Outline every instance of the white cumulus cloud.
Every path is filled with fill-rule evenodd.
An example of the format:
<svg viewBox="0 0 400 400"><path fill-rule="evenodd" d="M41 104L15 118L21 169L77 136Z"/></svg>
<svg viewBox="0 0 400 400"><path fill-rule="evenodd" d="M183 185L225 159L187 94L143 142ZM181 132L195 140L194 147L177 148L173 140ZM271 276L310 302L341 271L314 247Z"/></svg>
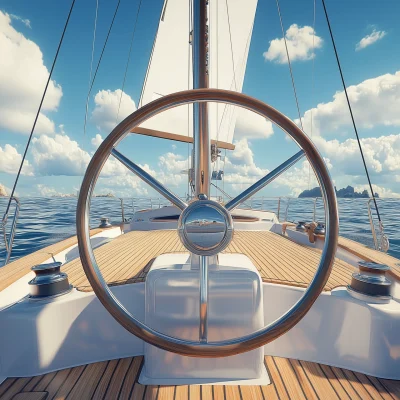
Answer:
<svg viewBox="0 0 400 400"><path fill-rule="evenodd" d="M6 144L3 149L0 145L0 172L2 172L16 175L22 160L22 155L18 153L16 148L8 144ZM32 166L27 159L25 160L24 165L21 171L22 175L26 175L30 176L34 175Z"/></svg>
<svg viewBox="0 0 400 400"><path fill-rule="evenodd" d="M34 164L39 174L48 176L55 175L78 176L83 175L90 160L90 155L80 148L79 144L75 141L70 139L67 135L61 135L57 134L53 137L42 135L38 138L33 138L32 143L32 152Z"/></svg>
<svg viewBox="0 0 400 400"><path fill-rule="evenodd" d="M347 89L353 112L358 127L369 129L380 125L389 126L400 126L400 115L399 111L400 97L400 70L392 74L386 74L370 79L368 79L356 85L349 86ZM333 133L343 128L352 125L344 91L339 91L333 97L331 102L318 104L316 108L306 111L303 118L303 124L305 132L311 133L311 122L313 122L313 133L317 135L325 135L329 133Z"/></svg>
<svg viewBox="0 0 400 400"><path fill-rule="evenodd" d="M108 90L102 90L97 93L94 99L95 105L95 109L93 110L91 119L99 130L108 134L110 132L116 127L116 125L137 109L134 100L128 95L120 89L114 91Z"/></svg>
<svg viewBox="0 0 400 400"><path fill-rule="evenodd" d="M43 62L43 55L38 45L24 36L12 27L12 19L10 15L0 11L0 47L1 51L0 74L0 128L17 133L26 134L30 132L49 73ZM62 88L55 81L51 79L37 124L36 133L53 133L55 128L54 123L45 113L56 110L62 96Z"/></svg>
<svg viewBox="0 0 400 400"><path fill-rule="evenodd" d="M321 48L323 44L323 40L321 37L317 36L313 28L309 26L300 27L296 24L292 24L286 32L285 36L289 54L291 61L301 60L303 61L310 60L315 57L314 50ZM282 38L277 38L270 41L269 47L267 51L263 53L264 58L269 61L274 61L280 64L288 63L284 39Z"/></svg>
<svg viewBox="0 0 400 400"><path fill-rule="evenodd" d="M362 50L363 49L369 46L385 37L387 33L384 31L378 31L374 29L372 33L362 38L356 45L356 51Z"/></svg>
<svg viewBox="0 0 400 400"><path fill-rule="evenodd" d="M231 185L233 191L237 191L242 190L254 183L269 172L269 170L261 168L257 166L254 158L254 154L247 139L245 138L235 142L235 150L226 157L224 169L224 179L226 183Z"/></svg>
<svg viewBox="0 0 400 400"><path fill-rule="evenodd" d="M258 139L270 137L273 133L273 125L270 121L255 113L245 109L240 109L237 117L234 135L234 139L249 138Z"/></svg>
<svg viewBox="0 0 400 400"><path fill-rule="evenodd" d="M96 148L98 148L102 142L103 140L102 136L100 134L96 134L96 136L95 137L91 139L91 144Z"/></svg>
<svg viewBox="0 0 400 400"><path fill-rule="evenodd" d="M388 135L379 137L365 138L361 139L361 144L366 162L369 169L372 173L379 174L387 174L400 172L400 134L396 135ZM322 138L315 138L315 143L320 151L331 160L336 170L340 171L348 175L365 175L364 168L361 159L360 151L356 139L348 139L343 142L336 140L327 141Z"/></svg>
<svg viewBox="0 0 400 400"><path fill-rule="evenodd" d="M394 192L391 189L380 186L373 184L372 185L374 193L378 193L380 198L400 198L400 193ZM361 192L365 190L367 190L369 195L370 195L370 189L369 185L359 185L355 187L355 191Z"/></svg>

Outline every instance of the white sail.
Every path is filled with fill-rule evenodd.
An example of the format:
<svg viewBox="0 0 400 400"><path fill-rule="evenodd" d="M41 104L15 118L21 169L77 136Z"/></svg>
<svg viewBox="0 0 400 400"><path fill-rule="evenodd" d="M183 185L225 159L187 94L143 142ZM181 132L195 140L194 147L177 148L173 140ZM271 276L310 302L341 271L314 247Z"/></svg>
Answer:
<svg viewBox="0 0 400 400"><path fill-rule="evenodd" d="M209 87L241 91L245 72L253 25L258 0L218 0L209 2L209 58L210 62L209 75ZM166 0L162 14L139 106L146 104L155 99L170 93L188 89L192 89L191 47L189 43L191 27L189 4L190 0ZM163 113L142 124L144 128L181 135L192 136L192 106L182 106ZM222 104L209 104L209 121L210 137L219 141L231 143L233 139L236 117L235 107Z"/></svg>

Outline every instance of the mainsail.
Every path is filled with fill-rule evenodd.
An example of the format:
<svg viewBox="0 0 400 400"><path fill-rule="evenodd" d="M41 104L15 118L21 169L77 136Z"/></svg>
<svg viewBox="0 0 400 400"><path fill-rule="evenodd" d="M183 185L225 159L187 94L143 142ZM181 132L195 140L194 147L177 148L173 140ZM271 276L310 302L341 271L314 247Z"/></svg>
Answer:
<svg viewBox="0 0 400 400"><path fill-rule="evenodd" d="M191 21L190 0L166 0L163 9L139 104L141 106L167 94L192 88L192 56L190 43ZM257 3L257 0L219 0L209 1L209 87L232 90L241 92L242 89ZM192 137L193 116L192 105L175 108L158 115L140 126L145 129ZM237 112L236 107L223 104L209 103L209 130L211 139L232 144Z"/></svg>

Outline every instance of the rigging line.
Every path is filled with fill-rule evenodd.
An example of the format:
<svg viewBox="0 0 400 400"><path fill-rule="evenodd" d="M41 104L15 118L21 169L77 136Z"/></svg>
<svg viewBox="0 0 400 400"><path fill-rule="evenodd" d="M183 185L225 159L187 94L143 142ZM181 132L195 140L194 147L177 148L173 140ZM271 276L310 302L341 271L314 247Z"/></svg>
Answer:
<svg viewBox="0 0 400 400"><path fill-rule="evenodd" d="M96 8L94 24L93 40L92 45L91 61L90 66L90 70L88 86L88 92L90 89L90 85L92 78L93 68L94 54L96 35L97 28L98 10L99 4L99 0L96 0ZM86 116L88 112L89 100L89 96L86 101L85 112L85 116Z"/></svg>
<svg viewBox="0 0 400 400"><path fill-rule="evenodd" d="M248 50L250 44L250 40L254 24L254 22L253 22L251 30L250 29L249 33L246 46L245 48L241 59L242 65L245 65L245 59L244 61L246 51ZM225 103L221 119L217 132L219 132L221 129L222 124L228 108L230 109L231 106L226 103ZM232 90L232 86L234 83L234 78L232 78L232 79L229 90ZM239 69L239 64L238 67ZM230 123L232 122L231 120Z"/></svg>
<svg viewBox="0 0 400 400"><path fill-rule="evenodd" d="M107 43L116 17L120 4L120 0L118 0L118 1L108 32L99 58L95 73L92 80L91 85L90 85L86 101L87 104L89 102L91 91L93 87L99 68ZM84 124L84 134L86 133L87 119L87 117L88 113L86 109Z"/></svg>
<svg viewBox="0 0 400 400"><path fill-rule="evenodd" d="M353 113L352 110L351 104L349 99L345 82L337 50L327 11L326 6L324 0L322 0L322 3L324 10L331 39L333 46L338 67L342 83L346 98L351 118L353 126L357 140L363 163L367 178L371 193L373 199L379 222L382 223L377 203L372 186L371 180L369 174L365 159L360 140Z"/></svg>
<svg viewBox="0 0 400 400"><path fill-rule="evenodd" d="M299 103L296 90L295 85L294 77L291 64L288 48L285 34L284 29L282 17L279 2L279 0L276 0L277 7L280 21L281 28L285 46L288 62L293 89L299 118L301 128L303 132L304 132Z"/></svg>
<svg viewBox="0 0 400 400"><path fill-rule="evenodd" d="M143 0L140 0L139 3L138 7L134 24L134 26L131 39L127 62L126 66L122 85L121 94L119 100L118 108L117 110L116 123L117 125L121 104L122 100L122 96L123 94L126 81L127 74L130 62L131 55L135 33L137 25L138 17L140 12L142 1Z"/></svg>
<svg viewBox="0 0 400 400"><path fill-rule="evenodd" d="M227 17L228 23L229 32L230 44L231 51L232 65L234 82L235 86L235 90L237 91L236 75L235 70L234 58L233 51L233 46L231 33L231 29L229 13L228 4L227 0L225 0L226 6Z"/></svg>
<svg viewBox="0 0 400 400"><path fill-rule="evenodd" d="M168 0L165 0L163 7L162 7L160 16L156 32L154 38L152 46L151 55L150 53L149 61L145 76L143 82L141 90L140 97L138 103L138 108L142 106L143 104L143 94L145 90L149 73L151 66L152 60L154 53L156 43L160 26L161 22L163 22L164 21Z"/></svg>
<svg viewBox="0 0 400 400"><path fill-rule="evenodd" d="M21 162L13 187L4 216L8 214L12 199L14 195L15 191L22 169L27 153L29 147L31 142L36 125L44 100L52 75L63 41L70 19L76 0L72 0L70 8L60 40L57 49L50 72L47 81L40 103L37 112L25 149Z"/></svg>
<svg viewBox="0 0 400 400"><path fill-rule="evenodd" d="M191 66L190 61L191 63L191 54L190 50L191 46L190 36L191 32L192 16L192 2L193 1L189 0L189 13L188 19L189 17L188 24L189 30L188 49L187 70L188 74L187 78L188 78L187 82L188 90L190 89ZM187 162L188 166L187 179L187 195L189 196L192 194L190 189L191 167L190 169L191 164L190 159L190 145L188 142L187 147L187 158L188 156ZM187 132L188 138L190 135L190 103L187 106L187 119L188 123L187 128Z"/></svg>
<svg viewBox="0 0 400 400"><path fill-rule="evenodd" d="M314 55L315 47L315 37L316 15L316 0L313 0L313 30L312 49L312 54ZM312 64L312 78L311 99L312 103L314 102L315 82L315 55L314 57L313 55ZM313 136L313 108L311 108L310 113L311 119L310 134L311 140ZM311 167L309 162L308 165L308 188L310 191L311 171Z"/></svg>

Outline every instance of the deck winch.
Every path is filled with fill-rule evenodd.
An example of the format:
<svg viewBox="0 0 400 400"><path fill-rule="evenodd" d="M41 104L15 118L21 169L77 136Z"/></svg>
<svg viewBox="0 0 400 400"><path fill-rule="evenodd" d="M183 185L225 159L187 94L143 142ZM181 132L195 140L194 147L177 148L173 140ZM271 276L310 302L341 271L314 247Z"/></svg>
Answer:
<svg viewBox="0 0 400 400"><path fill-rule="evenodd" d="M353 273L351 284L347 286L349 292L353 297L360 298L360 295L370 302L375 301L380 303L388 301L392 298L391 293L391 289L392 283L385 275L387 271L390 271L390 267L384 264L375 263L375 262L360 261L358 264L359 266L359 272Z"/></svg>
<svg viewBox="0 0 400 400"><path fill-rule="evenodd" d="M29 281L30 289L30 298L45 298L59 296L68 293L72 290L72 285L69 284L68 277L66 273L60 271L61 262L54 262L37 265L31 268L35 274L35 278Z"/></svg>

